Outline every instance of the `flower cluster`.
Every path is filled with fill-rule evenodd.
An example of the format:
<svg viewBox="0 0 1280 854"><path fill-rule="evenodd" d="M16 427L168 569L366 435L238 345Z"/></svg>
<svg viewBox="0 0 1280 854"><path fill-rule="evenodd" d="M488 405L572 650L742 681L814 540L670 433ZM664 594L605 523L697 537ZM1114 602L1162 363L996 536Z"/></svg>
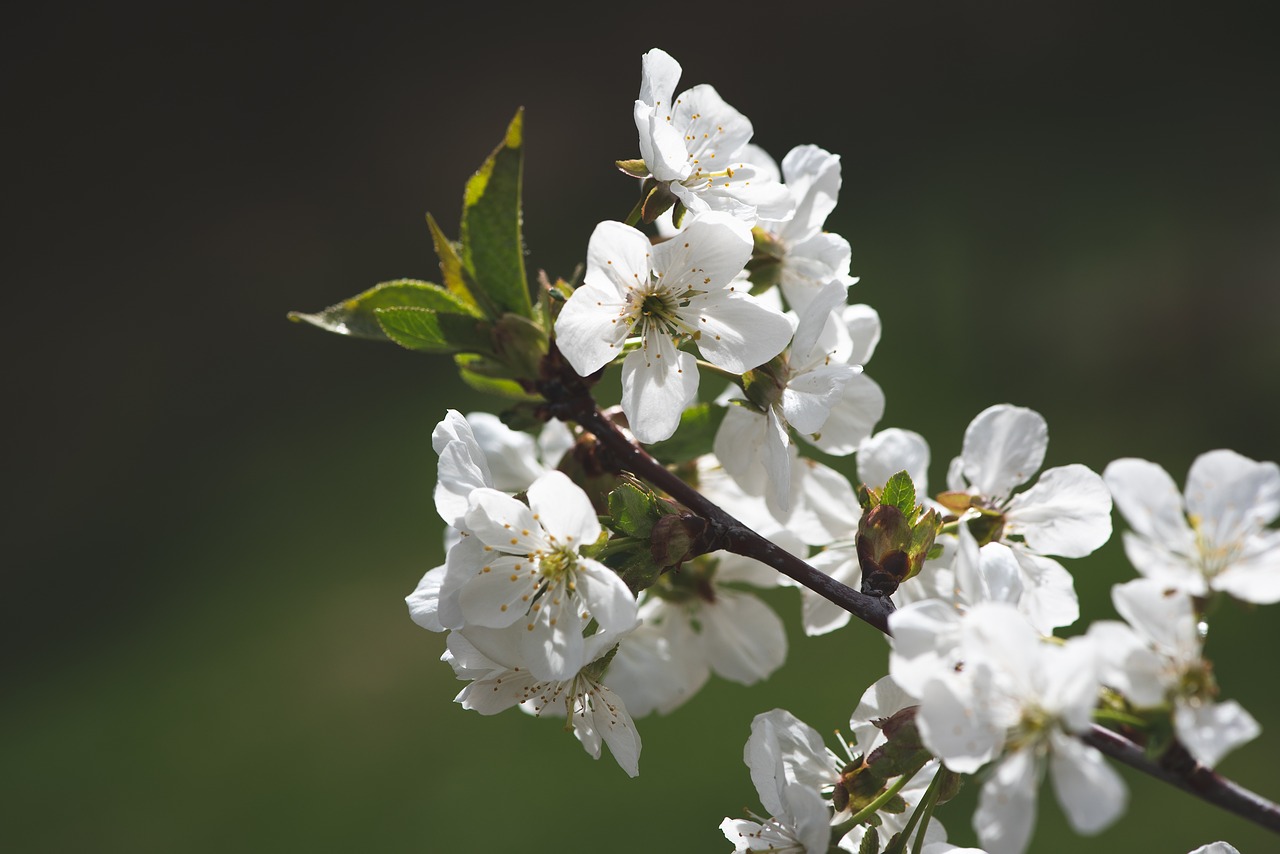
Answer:
<svg viewBox="0 0 1280 854"><path fill-rule="evenodd" d="M431 435L439 461L434 504L447 526L445 563L428 571L406 602L416 624L447 635L445 659L465 684L456 702L487 716L515 706L530 714L561 716L592 757L605 745L628 775L638 774L641 743L632 717L675 711L714 676L747 685L771 676L788 654L783 620L757 591L800 585L799 619L810 636L838 630L855 614L878 613L889 632L888 675L867 690L850 720L851 738L835 754L814 730L781 708L756 716L743 756L766 814L724 821L720 828L737 851L899 851L958 852L934 813L973 774L982 781L973 830L990 854L1022 854L1033 834L1039 783L1048 774L1071 826L1095 834L1124 813L1127 789L1089 738L1101 724L1114 724L1153 753L1180 751L1205 769L1259 734L1258 723L1235 701L1223 700L1204 646L1211 610L1223 598L1264 605L1280 601L1280 468L1220 449L1195 460L1183 495L1163 468L1141 459L1116 459L1100 475L1080 463L1045 468L1049 427L1039 412L1008 404L990 406L969 423L938 494L928 493L930 447L918 432L876 428L885 411L885 395L864 370L881 337L877 311L849 301L851 250L845 239L823 230L841 189L840 159L815 145L796 146L778 163L751 142L753 125L706 84L675 92L682 68L658 48L645 55L634 113L640 156L617 165L640 183L640 199L624 221L600 221L587 242L585 272L579 285L544 278L536 307L529 301L520 247L437 240L447 287L397 281L303 320L345 334L361 329L412 348L454 353L465 379L520 401L503 416L449 411ZM1141 577L1112 588L1118 616L1058 638L1081 614L1068 561L1088 557L1111 538L1113 504L1128 523L1123 548ZM618 406L601 408L592 385L611 365L620 369ZM520 146L519 116L477 181ZM856 457L857 480L820 461L815 454ZM469 184L465 219L488 184ZM726 385L706 394L702 373ZM519 207L504 213L519 235ZM1225 842L1197 851L1234 852Z"/></svg>

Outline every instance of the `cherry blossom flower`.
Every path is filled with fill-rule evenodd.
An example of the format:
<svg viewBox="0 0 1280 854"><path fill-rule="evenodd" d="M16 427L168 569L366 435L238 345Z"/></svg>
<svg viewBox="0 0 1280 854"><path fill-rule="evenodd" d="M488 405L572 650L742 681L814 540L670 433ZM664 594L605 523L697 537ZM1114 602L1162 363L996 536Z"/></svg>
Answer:
<svg viewBox="0 0 1280 854"><path fill-rule="evenodd" d="M753 403L730 407L717 433L714 451L737 481L748 491L768 490L770 501L784 515L790 507L790 428L794 428L801 437L830 454L846 455L856 450L858 443L869 435L884 411L884 396L878 385L861 373L861 364L870 358L879 337L879 317L867 306L844 306L844 288L831 282L816 295L798 316L792 345L780 358L759 371L750 393Z"/></svg>
<svg viewBox="0 0 1280 854"><path fill-rule="evenodd" d="M682 71L679 63L663 50L654 48L643 56L641 88L633 112L639 136L641 156L654 179L662 183L693 214L721 210L752 225L759 216L778 221L788 219L794 206L791 194L768 173L744 159L743 151L754 131L748 119L724 101L712 86L703 83L676 95L674 90Z"/></svg>
<svg viewBox="0 0 1280 854"><path fill-rule="evenodd" d="M497 629L472 626L449 633L447 650L441 658L452 666L459 678L471 681L454 699L465 708L490 716L517 704L526 714L565 716L586 751L598 760L602 742L608 745L615 759L629 776L637 776L641 741L625 705L617 695L598 681L598 662L616 643L618 635L604 630L586 639L583 652L586 664L563 679L547 679L534 676L533 667L538 661L527 657L528 647L520 627Z"/></svg>
<svg viewBox="0 0 1280 854"><path fill-rule="evenodd" d="M725 371L740 374L765 362L783 350L792 335L787 318L763 305L732 283L751 254L751 237L748 228L726 216L709 214L690 224L678 238L655 246L638 230L617 222L600 223L590 239L584 284L570 296L555 324L558 347L579 374L587 376L622 354L627 336L638 336L641 346L625 356L622 372L622 405L633 434L641 443L670 438L678 425L681 412L695 399L699 380L695 357L677 348L686 341L696 342L702 357Z"/></svg>
<svg viewBox="0 0 1280 854"><path fill-rule="evenodd" d="M1024 591L1018 603L1042 633L1073 623L1079 617L1079 606L1070 574L1051 555L1073 558L1087 556L1107 541L1111 533L1111 497L1101 477L1083 465L1073 464L1046 470L1032 487L1015 495L1014 490L1031 479L1043 462L1048 443L1047 424L1039 412L1002 403L984 410L970 423L965 434L962 453L952 461L947 476L950 495L938 498L960 512L971 528L981 527L980 546L996 541L1010 548L1020 570Z"/></svg>
<svg viewBox="0 0 1280 854"><path fill-rule="evenodd" d="M1090 626L1089 632L1108 653L1103 660L1105 680L1138 707L1151 707L1172 701L1174 729L1180 741L1200 764L1212 768L1225 754L1260 734L1258 722L1235 701L1215 702L1217 688L1210 663L1202 657L1203 641L1191 597L1184 591L1169 588L1159 580L1142 578L1112 588L1113 603L1129 625L1100 620Z"/></svg>
<svg viewBox="0 0 1280 854"><path fill-rule="evenodd" d="M784 222L762 218L756 226L769 237L767 252L776 259L778 283L791 307L801 312L825 285L834 281L846 289L859 280L850 275L851 249L844 237L823 231L825 220L835 207L841 186L840 157L813 144L794 147L783 159L780 171L769 155L751 144L745 150L744 158L754 163L774 180L783 181L795 202L795 214Z"/></svg>
<svg viewBox="0 0 1280 854"><path fill-rule="evenodd" d="M1219 591L1243 601L1266 605L1280 601L1280 531L1267 528L1280 514L1280 469L1275 462L1257 462L1230 450L1214 450L1196 458L1191 467L1184 496L1179 494L1175 483L1162 467L1144 460L1130 458L1113 461L1103 473L1118 508L1132 529L1124 534L1125 553L1141 574L1201 598Z"/></svg>
<svg viewBox="0 0 1280 854"><path fill-rule="evenodd" d="M983 786L973 825L984 848L993 854L1021 854L1026 848L1034 825L1038 785L1047 768L1066 816L1077 833L1097 833L1122 814L1128 796L1122 781L1097 752L1073 737L1089 725L1100 684L1097 664L1100 654L1093 639L1079 636L1058 644L1042 643L1039 631L1011 603L981 602L967 611L942 642L927 636L931 626L924 619L931 601L901 609L889 617L896 652L889 665L894 680L921 699L917 721L924 744L953 771L971 774L995 759ZM926 671L901 666L916 659L930 665Z"/></svg>
<svg viewBox="0 0 1280 854"><path fill-rule="evenodd" d="M524 653L533 676L545 680L567 680L586 663L583 632L594 618L602 630L618 633L631 629L636 623L636 597L613 571L578 552L580 547L595 543L602 530L587 495L562 473L553 471L540 476L528 489L529 506L499 491L483 488L473 491L465 522L471 534L450 551L447 574L463 579L456 596L465 625L501 628L518 623L526 628Z"/></svg>
<svg viewBox="0 0 1280 854"><path fill-rule="evenodd" d="M528 433L511 429L495 415L484 412L472 412L465 416L491 474L491 482L484 485L512 494L523 492L541 475L555 468L574 442L573 434L563 422L553 419L547 421L536 438Z"/></svg>

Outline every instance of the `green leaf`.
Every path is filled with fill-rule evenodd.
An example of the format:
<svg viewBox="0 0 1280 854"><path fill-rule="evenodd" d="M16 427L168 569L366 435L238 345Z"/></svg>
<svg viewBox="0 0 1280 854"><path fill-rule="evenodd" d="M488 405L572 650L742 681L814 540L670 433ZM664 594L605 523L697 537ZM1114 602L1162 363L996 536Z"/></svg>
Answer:
<svg viewBox="0 0 1280 854"><path fill-rule="evenodd" d="M408 349L426 352L487 352L492 348L486 322L473 316L440 312L420 307L393 307L375 309L374 314L386 337Z"/></svg>
<svg viewBox="0 0 1280 854"><path fill-rule="evenodd" d="M509 368L484 357L473 354L462 353L455 356L455 361L459 369L459 376L468 386L479 391L519 401L542 401L541 396L526 391L520 384L509 378L493 375L493 373L510 374Z"/></svg>
<svg viewBox="0 0 1280 854"><path fill-rule="evenodd" d="M523 110L519 110L509 125L505 138L466 184L461 223L462 264L465 271L476 285L499 311L507 311L526 317L532 316L532 305L524 264L524 250L521 226L521 188L523 164L522 133Z"/></svg>
<svg viewBox="0 0 1280 854"><path fill-rule="evenodd" d="M492 315L496 312L482 310L465 277L461 258L458 253L457 244L449 240L432 215L428 213L426 218L437 256L445 289L475 313Z"/></svg>
<svg viewBox="0 0 1280 854"><path fill-rule="evenodd" d="M474 311L443 288L430 283L407 279L402 279L379 284L369 290L315 313L290 312L288 316L291 321L306 323L337 334L376 340L389 340L375 315L376 309L407 307L464 315L475 315Z"/></svg>
<svg viewBox="0 0 1280 854"><path fill-rule="evenodd" d="M665 464L678 464L692 460L701 455L711 453L715 436L725 416L726 408L706 403L701 403L685 410L681 416L679 427L671 438L647 446L648 452Z"/></svg>
<svg viewBox="0 0 1280 854"><path fill-rule="evenodd" d="M911 520L914 516L916 506L916 494L913 482L905 470L893 475L886 484L881 497L881 503L897 507L907 519Z"/></svg>

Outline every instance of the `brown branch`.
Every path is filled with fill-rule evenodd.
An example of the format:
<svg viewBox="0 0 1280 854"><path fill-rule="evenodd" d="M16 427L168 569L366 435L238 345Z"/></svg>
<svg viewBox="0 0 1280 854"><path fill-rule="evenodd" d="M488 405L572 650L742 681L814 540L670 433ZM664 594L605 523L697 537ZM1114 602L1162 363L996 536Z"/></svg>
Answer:
<svg viewBox="0 0 1280 854"><path fill-rule="evenodd" d="M834 579L755 532L697 491L632 441L597 406L589 390L595 378L581 379L563 361L554 345L543 364L544 376L537 389L547 399L546 414L581 425L615 456L621 468L652 483L712 525L712 546L760 561L823 596L888 636L888 617L895 608L888 597L868 596ZM1280 806L1195 763L1176 743L1160 764L1148 758L1141 747L1120 734L1094 723L1080 740L1113 759L1271 831L1280 833Z"/></svg>

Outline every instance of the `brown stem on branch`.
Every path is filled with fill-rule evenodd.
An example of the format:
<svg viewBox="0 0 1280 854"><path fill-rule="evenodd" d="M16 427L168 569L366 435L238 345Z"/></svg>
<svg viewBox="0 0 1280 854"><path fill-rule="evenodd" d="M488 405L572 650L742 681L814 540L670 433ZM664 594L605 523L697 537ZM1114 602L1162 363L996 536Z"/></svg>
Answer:
<svg viewBox="0 0 1280 854"><path fill-rule="evenodd" d="M547 399L546 414L576 423L590 432L615 457L619 467L653 484L711 524L711 545L760 561L833 602L888 636L888 618L895 608L888 597L868 596L826 575L749 528L693 488L633 442L598 407L589 389L595 378L580 379L564 361L553 343L543 365L544 376L536 388ZM1183 750L1160 764L1148 758L1140 746L1113 731L1094 723L1080 739L1113 759L1276 833L1280 833L1280 807L1191 760Z"/></svg>
<svg viewBox="0 0 1280 854"><path fill-rule="evenodd" d="M1152 762L1140 747L1114 731L1093 724L1090 730L1080 736L1081 740L1113 759L1276 833L1280 833L1280 807L1192 760L1174 764ZM1179 745L1174 745L1173 750L1180 750Z"/></svg>

